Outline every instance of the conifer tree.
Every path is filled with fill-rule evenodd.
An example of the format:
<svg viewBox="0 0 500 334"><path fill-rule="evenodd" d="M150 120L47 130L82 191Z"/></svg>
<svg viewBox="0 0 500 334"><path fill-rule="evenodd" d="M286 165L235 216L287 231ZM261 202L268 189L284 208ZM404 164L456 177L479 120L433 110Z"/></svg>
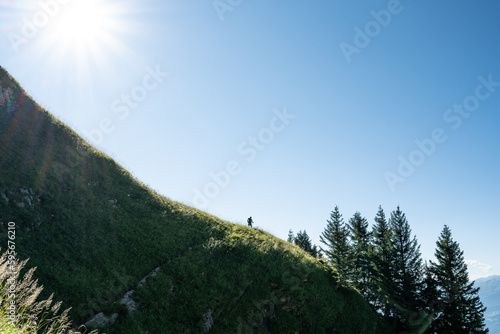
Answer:
<svg viewBox="0 0 500 334"><path fill-rule="evenodd" d="M469 281L467 266L464 260L463 252L460 248L458 242L454 241L452 237L450 228L445 226L438 240L435 255L437 262L430 262L430 270L438 287L438 296L443 305L436 314L434 327L436 328L436 332L445 334L452 333L456 334L465 333L488 333L484 321L484 313L486 309L480 300L478 294L479 288L474 288L474 282Z"/></svg>
<svg viewBox="0 0 500 334"><path fill-rule="evenodd" d="M312 249L312 244L310 239L306 231L304 229L304 232L300 231L298 232L296 237L295 238L294 243L305 251L310 253Z"/></svg>
<svg viewBox="0 0 500 334"><path fill-rule="evenodd" d="M318 250L316 245L312 245L312 244L311 240L306 231L305 229L303 232L301 231L298 232L296 237L294 239L294 244L298 246L307 252L314 257L318 257Z"/></svg>
<svg viewBox="0 0 500 334"><path fill-rule="evenodd" d="M392 236L391 240L394 265L392 270L393 288L390 292L390 297L395 308L395 316L396 328L402 330L413 331L420 326L419 322L414 319L418 319L418 310L420 303L419 296L422 285L423 277L423 269L420 251L420 247L415 236L411 238L411 229L405 215L398 206L396 210L392 212L389 221L392 232Z"/></svg>
<svg viewBox="0 0 500 334"><path fill-rule="evenodd" d="M321 252L320 251L316 245L313 245L306 231L304 229L304 232L300 231L295 236L292 230L290 228L288 235L287 241L296 245L307 252L314 257L318 257L322 256Z"/></svg>
<svg viewBox="0 0 500 334"><path fill-rule="evenodd" d="M394 265L394 260L392 248L392 231L386 219L385 214L381 206L379 206L379 209L374 220L376 221L372 231L373 236L372 275L374 278L372 289L377 298L375 304L375 309L381 311L387 320L392 314L391 309L390 296L394 290L393 285L393 274L392 269Z"/></svg>
<svg viewBox="0 0 500 334"><path fill-rule="evenodd" d="M317 245L314 244L311 251L311 254L313 257L320 258L322 257L322 253L320 249L319 249Z"/></svg>
<svg viewBox="0 0 500 334"><path fill-rule="evenodd" d="M370 293L371 261L371 234L368 230L369 225L367 219L361 216L360 212L356 212L349 221L350 236L353 255L353 269L352 276L355 287L369 300L373 300L373 299Z"/></svg>
<svg viewBox="0 0 500 334"><path fill-rule="evenodd" d="M338 272L340 283L345 283L351 281L352 275L351 276L352 268L352 253L349 241L349 231L343 220L342 216L337 205L333 211L332 211L326 227L320 238L321 242L326 245L326 248L321 248L325 255Z"/></svg>
<svg viewBox="0 0 500 334"><path fill-rule="evenodd" d="M423 312L424 310L425 316L421 318L425 320L421 327L422 329L426 329L425 333L437 333L434 320L436 314L442 309L442 304L439 299L437 283L430 269L428 264L426 262L424 271L425 275L422 286L422 290L420 296L422 304L421 303Z"/></svg>

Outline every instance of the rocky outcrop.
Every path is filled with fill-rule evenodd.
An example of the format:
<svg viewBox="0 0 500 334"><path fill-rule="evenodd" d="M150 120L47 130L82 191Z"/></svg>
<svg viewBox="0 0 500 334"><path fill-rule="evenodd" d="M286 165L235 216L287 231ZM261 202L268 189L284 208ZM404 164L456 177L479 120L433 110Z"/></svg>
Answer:
<svg viewBox="0 0 500 334"><path fill-rule="evenodd" d="M140 287L141 287L146 283L147 279L151 277L155 277L160 269L162 268L158 267L157 267L142 279L138 282L137 286Z"/></svg>
<svg viewBox="0 0 500 334"><path fill-rule="evenodd" d="M14 101L14 91L10 88L2 88L0 85L0 109L6 108L8 114L9 113L10 113L17 108L17 104Z"/></svg>
<svg viewBox="0 0 500 334"><path fill-rule="evenodd" d="M0 194L0 208L2 204L7 205L12 202L15 205L20 208L33 208L37 205L40 204L41 200L39 196L35 194L32 188L24 189L25 188L21 188L14 190L7 190L1 193Z"/></svg>
<svg viewBox="0 0 500 334"><path fill-rule="evenodd" d="M205 327L204 330L204 334L208 334L212 328L214 324L214 322L212 316L213 311L210 309L204 314L203 315L203 319Z"/></svg>
<svg viewBox="0 0 500 334"><path fill-rule="evenodd" d="M96 315L91 319L85 323L85 326L96 328L102 328L112 326L117 320L119 315L117 313L113 313L110 317L106 317L102 312ZM134 295L135 290L130 290L120 299L119 303L125 305L127 308L128 314L132 315L138 311L139 306L132 298L133 293ZM141 287L146 283L148 278L157 276L158 271L162 268L157 267L137 283L137 287Z"/></svg>
<svg viewBox="0 0 500 334"><path fill-rule="evenodd" d="M84 325L86 326L96 328L100 328L112 326L116 321L118 318L118 314L116 313L113 314L109 317L105 316L102 312L95 316Z"/></svg>
<svg viewBox="0 0 500 334"><path fill-rule="evenodd" d="M129 290L120 301L119 303L120 303L126 306L129 314L133 314L137 312L138 308L138 304L132 299L132 295L134 292L134 290Z"/></svg>

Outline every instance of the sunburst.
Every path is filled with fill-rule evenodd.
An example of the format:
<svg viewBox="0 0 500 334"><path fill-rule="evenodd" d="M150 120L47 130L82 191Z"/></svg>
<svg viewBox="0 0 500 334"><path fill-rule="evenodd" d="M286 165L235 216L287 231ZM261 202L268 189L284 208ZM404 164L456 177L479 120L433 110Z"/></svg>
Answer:
<svg viewBox="0 0 500 334"><path fill-rule="evenodd" d="M96 79L90 77L90 73L99 73L104 77L112 77L112 58L117 55L123 58L134 58L134 53L128 49L124 40L129 32L124 16L131 10L125 1L115 0L73 0L61 6L55 15L51 19L45 30L36 41L38 52L48 68L54 68L53 66L76 72L76 78L81 85ZM90 66L97 66L98 72L92 71Z"/></svg>
<svg viewBox="0 0 500 334"><path fill-rule="evenodd" d="M93 58L97 61L103 61L108 52L117 51L113 49L124 48L114 36L124 29L124 23L120 20L118 16L123 9L119 5L120 3L103 0L76 0L71 2L63 8L52 24L46 45L55 46L55 52L63 57L73 54L82 59Z"/></svg>

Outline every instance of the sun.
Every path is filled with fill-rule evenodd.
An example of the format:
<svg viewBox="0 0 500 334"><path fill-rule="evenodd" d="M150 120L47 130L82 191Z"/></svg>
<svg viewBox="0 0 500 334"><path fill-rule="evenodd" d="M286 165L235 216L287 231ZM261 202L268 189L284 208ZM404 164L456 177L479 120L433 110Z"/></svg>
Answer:
<svg viewBox="0 0 500 334"><path fill-rule="evenodd" d="M116 17L120 10L116 6L116 2L114 3L109 0L73 0L63 7L55 19L52 26L52 38L60 49L65 49L78 48L80 52L90 52L95 53L99 48L103 48L113 37L113 32L120 29L121 22Z"/></svg>
<svg viewBox="0 0 500 334"><path fill-rule="evenodd" d="M109 9L102 0L81 0L79 1L74 1L67 5L62 11L59 18L55 23L54 31L62 43L90 44L101 38L108 33L108 29L112 28L112 13L109 12Z"/></svg>
<svg viewBox="0 0 500 334"><path fill-rule="evenodd" d="M52 18L45 38L41 41L43 45L43 52L54 62L60 66L64 64L73 68L77 68L79 72L83 74L88 71L89 64L94 64L103 69L109 67L109 60L113 55L120 54L124 55L128 51L122 38L128 32L126 21L123 17L127 15L127 9L124 1L114 0L72 0L61 6L56 15Z"/></svg>

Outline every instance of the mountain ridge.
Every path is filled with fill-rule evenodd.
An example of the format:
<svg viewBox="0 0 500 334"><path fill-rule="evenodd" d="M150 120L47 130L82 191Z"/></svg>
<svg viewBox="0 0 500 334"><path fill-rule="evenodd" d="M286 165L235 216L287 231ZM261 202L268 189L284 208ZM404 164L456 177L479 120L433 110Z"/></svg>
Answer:
<svg viewBox="0 0 500 334"><path fill-rule="evenodd" d="M475 286L480 288L479 295L484 304L487 308L485 313L485 317L486 323L489 329L491 334L496 334L500 333L500 275L494 275L486 277L480 278L475 280Z"/></svg>

